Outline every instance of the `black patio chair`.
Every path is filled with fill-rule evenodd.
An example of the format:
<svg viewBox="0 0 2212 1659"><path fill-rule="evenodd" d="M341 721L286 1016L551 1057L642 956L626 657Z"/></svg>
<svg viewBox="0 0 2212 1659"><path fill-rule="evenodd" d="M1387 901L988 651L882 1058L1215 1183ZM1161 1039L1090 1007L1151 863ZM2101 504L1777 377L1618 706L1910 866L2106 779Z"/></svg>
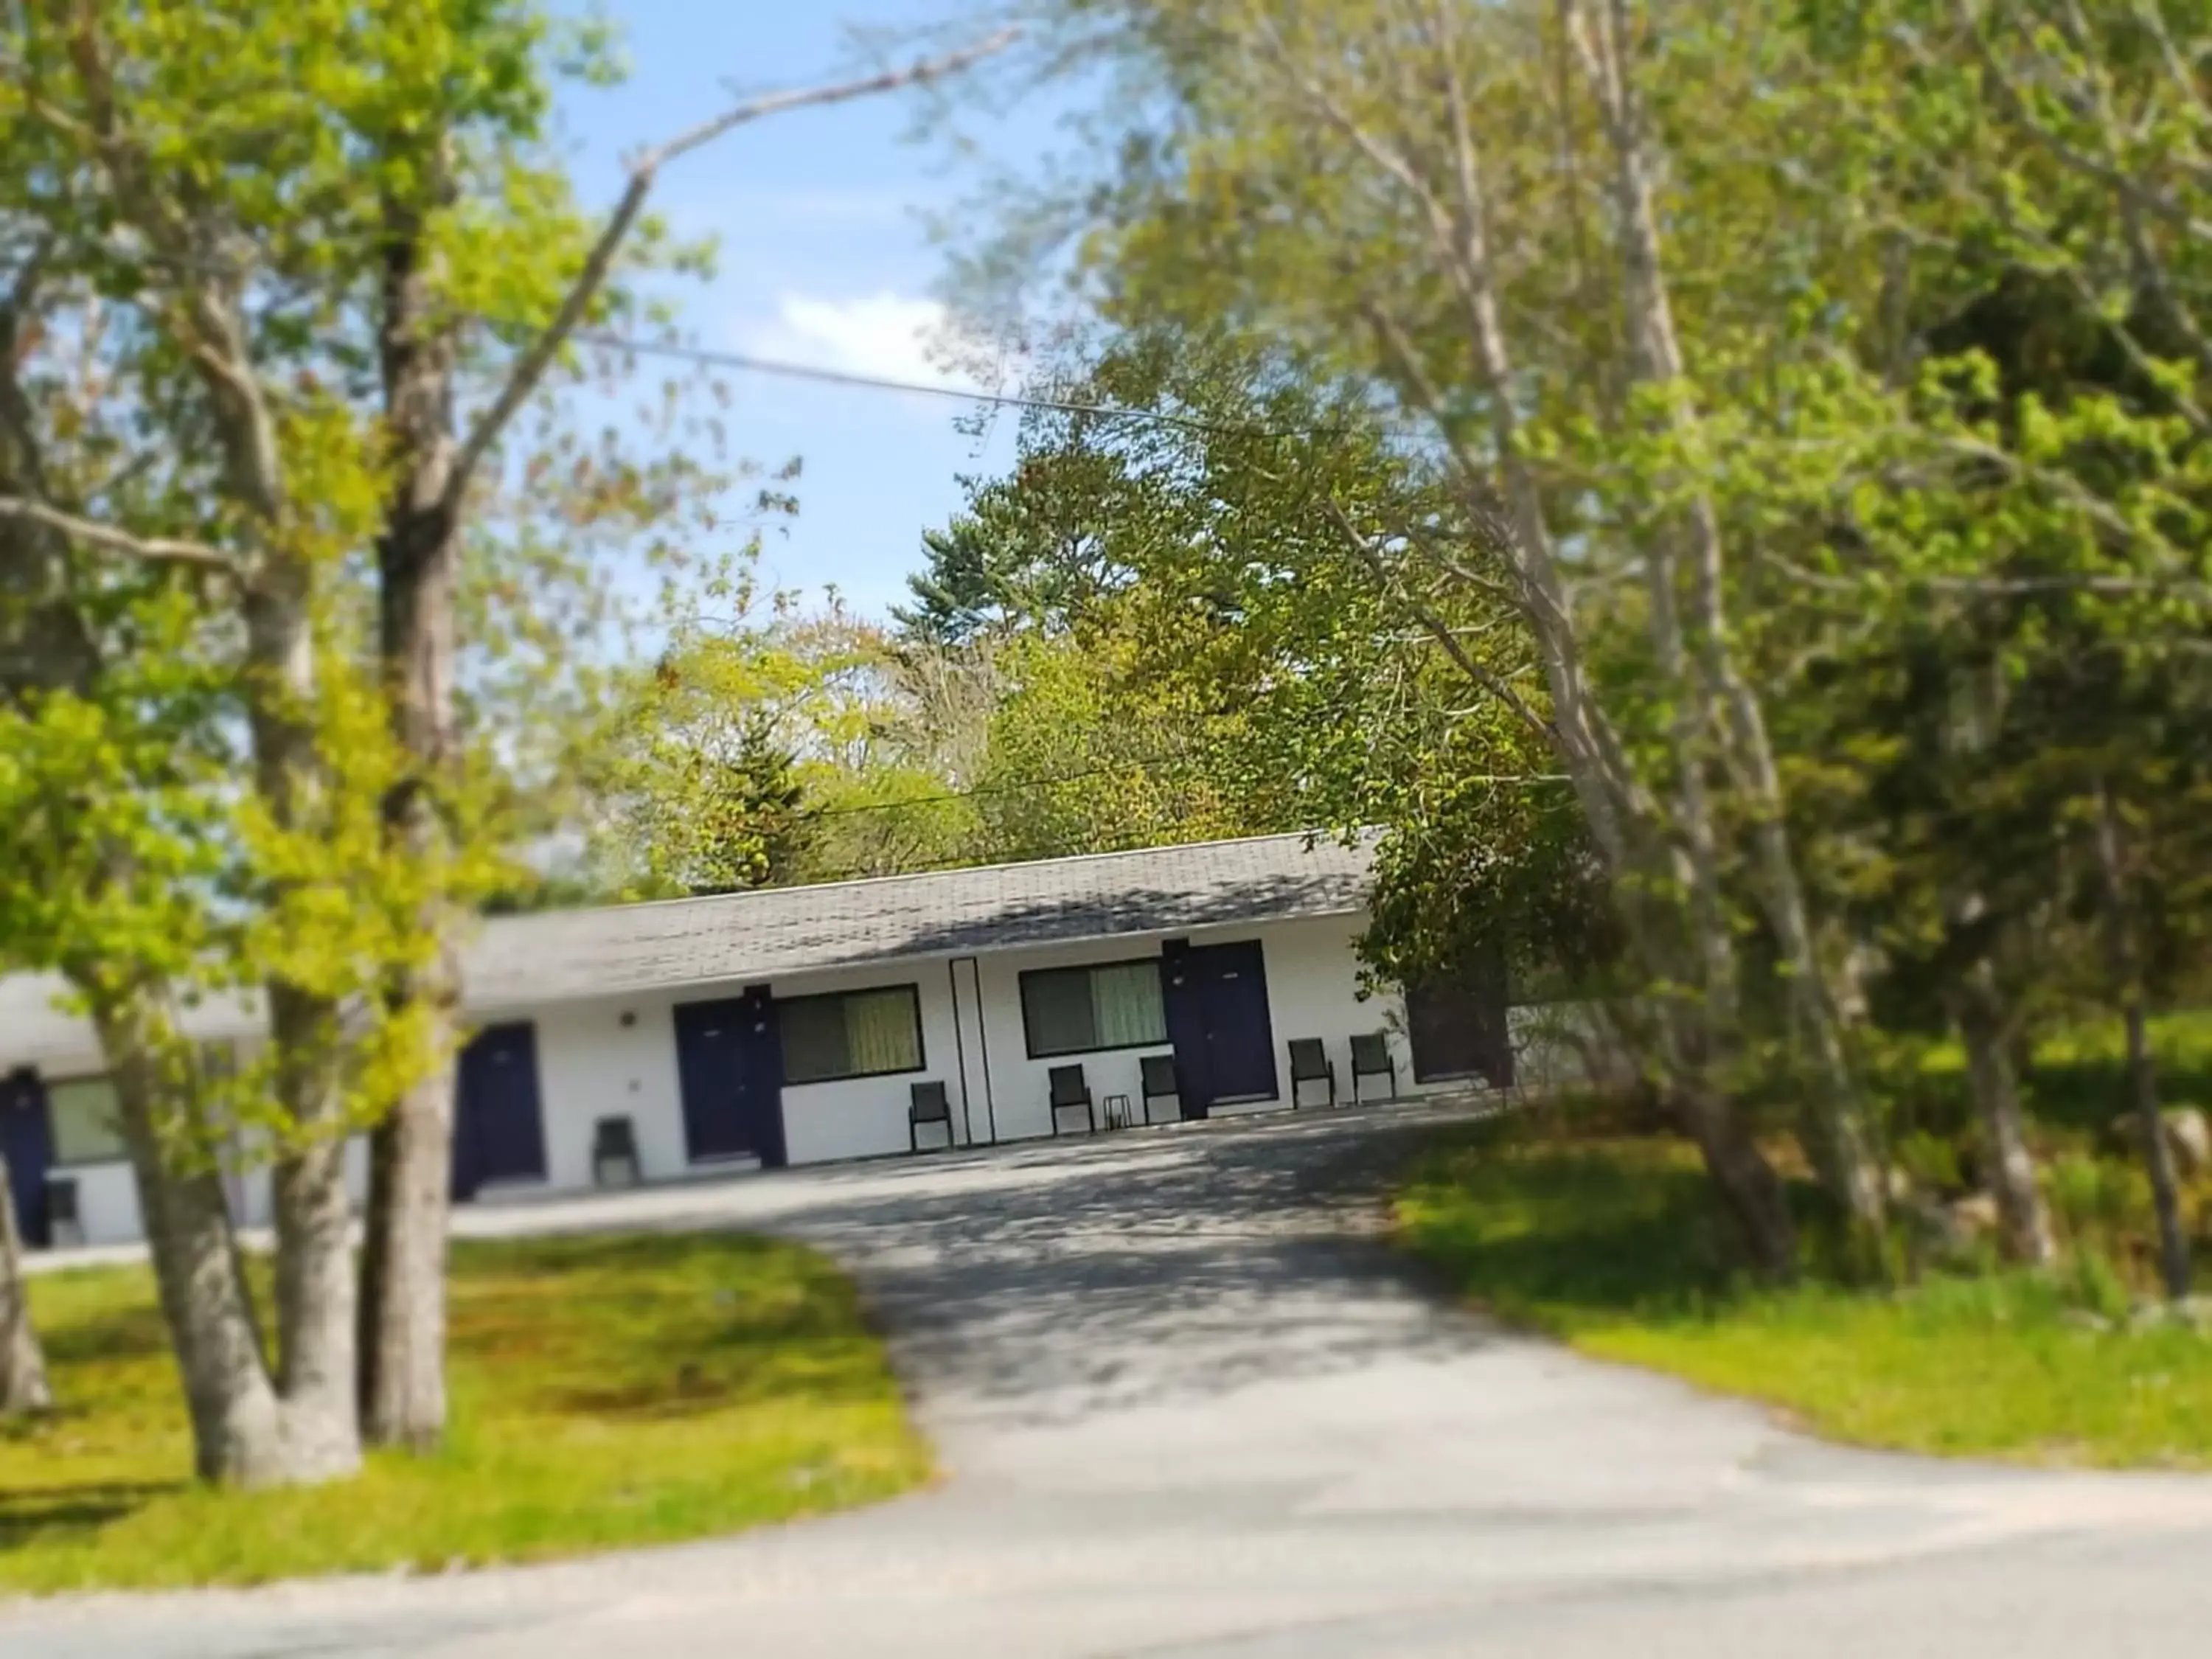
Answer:
<svg viewBox="0 0 2212 1659"><path fill-rule="evenodd" d="M604 1189L636 1186L641 1179L641 1166L633 1121L624 1115L595 1119L591 1151L591 1164L594 1185Z"/></svg>
<svg viewBox="0 0 2212 1659"><path fill-rule="evenodd" d="M1351 1039L1351 1066L1352 1094L1355 1105L1363 1103L1359 1083L1363 1077L1388 1076L1390 1093L1384 1098L1395 1099L1397 1092L1395 1058L1391 1054L1386 1034L1380 1032L1353 1035Z"/></svg>
<svg viewBox="0 0 2212 1659"><path fill-rule="evenodd" d="M1092 1094L1085 1079L1083 1066L1079 1064L1051 1067L1048 1075L1049 1107L1053 1133L1059 1135L1060 1115L1064 1111L1079 1108L1085 1110L1091 1132L1096 1134L1097 1125Z"/></svg>
<svg viewBox="0 0 2212 1659"><path fill-rule="evenodd" d="M1324 1042L1319 1039L1291 1039L1288 1045L1291 1070L1291 1092L1293 1109L1300 1105L1299 1092L1301 1085L1322 1083L1327 1085L1329 1106L1337 1104L1337 1088L1333 1063L1327 1059Z"/></svg>
<svg viewBox="0 0 2212 1659"><path fill-rule="evenodd" d="M1150 1125L1152 1103L1155 1098L1171 1098L1176 1100L1179 1115L1181 1109L1181 1086L1174 1057L1170 1054L1152 1054L1140 1059L1141 1080L1140 1084L1145 1121Z"/></svg>
<svg viewBox="0 0 2212 1659"><path fill-rule="evenodd" d="M951 1150L957 1144L946 1087L942 1081L933 1080L913 1083L910 1086L909 1128L910 1151L919 1152L919 1130L924 1124L942 1123L946 1138L943 1150Z"/></svg>

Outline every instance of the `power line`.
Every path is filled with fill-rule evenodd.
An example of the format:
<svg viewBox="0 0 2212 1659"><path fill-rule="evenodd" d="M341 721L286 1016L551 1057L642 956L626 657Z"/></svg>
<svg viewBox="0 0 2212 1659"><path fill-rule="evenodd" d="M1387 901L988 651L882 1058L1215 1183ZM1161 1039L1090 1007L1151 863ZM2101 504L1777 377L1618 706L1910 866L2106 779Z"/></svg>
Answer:
<svg viewBox="0 0 2212 1659"><path fill-rule="evenodd" d="M1215 422L1143 406L1093 404L1019 393L991 392L872 375L719 349L640 339L601 330L577 328L567 337L578 343L738 371L854 388L1103 418L1139 420L1211 435L1262 437L1341 437L1350 429L1340 426L1266 427L1238 422ZM227 276L241 275L245 269L237 263L147 248L125 255L183 269ZM536 333L541 325L472 312L473 319L489 326ZM362 240L374 240L370 233L362 233Z"/></svg>
<svg viewBox="0 0 2212 1659"><path fill-rule="evenodd" d="M1262 437L1326 437L1344 435L1347 428L1338 427L1266 427L1209 421L1141 406L1092 404L1024 394L982 392L929 383L906 381L756 356L749 354L642 340L595 330L577 330L570 337L578 343L715 367L861 389L927 396L988 404L1095 416L1139 420L1207 434ZM479 320L505 326L520 325L480 315Z"/></svg>

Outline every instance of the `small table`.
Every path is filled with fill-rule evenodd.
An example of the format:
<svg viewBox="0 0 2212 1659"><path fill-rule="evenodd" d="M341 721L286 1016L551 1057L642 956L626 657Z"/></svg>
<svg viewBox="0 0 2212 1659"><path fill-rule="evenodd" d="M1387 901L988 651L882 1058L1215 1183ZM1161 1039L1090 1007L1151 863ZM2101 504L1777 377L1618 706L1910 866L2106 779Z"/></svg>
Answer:
<svg viewBox="0 0 2212 1659"><path fill-rule="evenodd" d="M1108 1129L1125 1128L1134 1125L1134 1114L1131 1097L1125 1094L1109 1094L1104 1097L1103 1112L1105 1126Z"/></svg>

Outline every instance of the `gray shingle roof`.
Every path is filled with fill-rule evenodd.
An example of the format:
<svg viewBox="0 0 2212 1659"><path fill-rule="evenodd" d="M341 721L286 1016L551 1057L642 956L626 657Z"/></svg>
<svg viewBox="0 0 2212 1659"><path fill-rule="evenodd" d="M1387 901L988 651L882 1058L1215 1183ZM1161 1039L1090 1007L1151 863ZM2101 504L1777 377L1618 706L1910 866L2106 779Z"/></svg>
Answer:
<svg viewBox="0 0 2212 1659"><path fill-rule="evenodd" d="M1353 913L1365 905L1366 852L1294 835L1205 843L605 908L538 914L491 922L466 958L470 1002L489 1008L686 983L750 979L868 962L1191 928L1213 924Z"/></svg>
<svg viewBox="0 0 2212 1659"><path fill-rule="evenodd" d="M714 896L499 918L488 921L465 952L465 977L469 1006L484 1012L690 984L758 980L819 969L1243 922L1354 914L1366 905L1367 850L1292 834ZM41 975L0 978L0 1068L91 1051L85 1024L52 1008L58 981ZM250 1006L226 1000L195 1010L186 1027L208 1038L251 1034L259 1024Z"/></svg>

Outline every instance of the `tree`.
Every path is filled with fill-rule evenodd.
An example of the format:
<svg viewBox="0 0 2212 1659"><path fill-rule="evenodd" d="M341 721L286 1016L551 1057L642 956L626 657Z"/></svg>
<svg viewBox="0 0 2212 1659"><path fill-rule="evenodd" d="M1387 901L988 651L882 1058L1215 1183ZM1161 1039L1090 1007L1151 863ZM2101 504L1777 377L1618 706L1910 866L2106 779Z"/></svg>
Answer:
<svg viewBox="0 0 2212 1659"><path fill-rule="evenodd" d="M1615 179L1613 255L1635 352L1609 363L1592 416L1613 435L1678 405L1647 433L1660 446L1695 439L1649 197L1655 147L1632 68L1611 18L1593 31L1570 9L1549 40L1523 9L1316 3L1269 11L1196 3L1114 7L1119 55L1161 95L1169 128L1120 152L1133 158L1088 246L1109 275L1112 313L1129 321L1222 316L1283 338L1419 422L1436 483L1425 520L1340 508L1346 544L1450 655L1471 691L1490 696L1558 756L1622 901L1625 933L1657 999L1660 1062L1759 1262L1779 1273L1791 1256L1790 1221L1776 1181L1726 1098L1739 975L1710 778L1722 766L1755 799L1759 877L1744 890L1794 957L1796 1023L1815 1060L1816 1146L1852 1211L1876 1220L1881 1198L1813 948L1779 813L1763 717L1730 653L1717 532L1709 502L1659 506L1603 537L1643 568L1648 662L1674 720L1656 743L1640 741L1601 682L1572 580L1587 526L1560 531L1550 516L1583 498L1543 478L1534 461L1555 412L1525 413L1546 370L1518 361L1504 320L1521 224L1497 225L1498 180L1521 177L1529 143L1520 117L1550 49L1580 46ZM1506 595L1535 650L1518 684L1487 670L1431 599L1441 580L1463 592ZM1553 225L1529 225L1533 245L1553 244ZM1087 28L1098 9L1071 8Z"/></svg>
<svg viewBox="0 0 2212 1659"><path fill-rule="evenodd" d="M750 100L638 156L615 208L565 283L520 300L552 302L542 325L527 327L496 392L461 432L454 421L461 319L453 302L473 294L483 279L441 270L440 239L455 203L457 133L479 81L456 76L457 104L399 133L392 161L413 189L387 196L380 358L387 418L399 471L379 545L384 671L396 736L410 767L386 799L390 834L418 862L450 856L438 796L455 763L453 695L456 653L453 593L472 482L580 325L592 314L662 167L740 126L775 113L890 91L955 72L1005 43L1000 39L871 76ZM372 1438L428 1449L443 1436L443 1263L453 1103L451 1067L460 1000L456 908L434 898L420 916L430 951L395 976L389 999L422 1032L418 1078L375 1134L363 1274L361 1395Z"/></svg>
<svg viewBox="0 0 2212 1659"><path fill-rule="evenodd" d="M594 304L661 163L757 114L922 79L965 60L958 54L845 86L754 101L641 161L611 222L552 279L539 322L497 321L514 358L465 434L449 432L456 342L472 308L528 301L491 280L516 247L562 243L560 179L530 152L546 40L527 6L392 0L246 15L236 7L41 6L11 15L3 58L11 152L32 159L2 207L76 315L58 335L100 371L88 400L116 465L88 478L29 466L0 508L10 532L9 592L26 596L13 680L27 764L5 781L24 805L62 819L65 833L9 874L60 884L10 891L12 950L68 973L94 1020L114 1076L204 1477L258 1484L343 1474L357 1463L356 1358L365 1361L374 1432L419 1446L442 1426L442 1276L453 930L485 863L457 824L453 600L471 486ZM208 1150L243 1112L275 1152L276 1363L264 1356ZM251 977L263 983L271 1039L246 1081L221 1088L175 1028L179 997ZM390 1110L368 1237L368 1347L358 1348L340 1152L347 1133ZM356 672L368 620L351 554L380 546L385 674ZM356 394L369 362L380 367L383 421ZM248 796L229 785L241 733L252 766Z"/></svg>
<svg viewBox="0 0 2212 1659"><path fill-rule="evenodd" d="M285 43L264 33L240 52L234 20L207 9L53 7L16 13L6 42L11 152L40 159L3 205L38 251L32 263L81 320L58 332L86 374L41 433L20 422L11 592L26 597L21 636L45 642L17 665L15 788L52 834L17 878L64 884L18 896L10 940L70 975L108 1052L204 1477L254 1484L327 1478L355 1468L349 1255L339 1160L354 1078L375 1073L386 1028L348 1029L342 1011L392 941L374 906L331 912L331 896L357 878L372 892L405 893L406 873L361 859L363 790L376 788L387 750L363 732L360 689L328 654L333 625L324 576L361 530L362 472L347 464L349 424L287 313L329 291L312 249L354 228L327 186L344 168L343 131L360 104L352 67L303 76L278 68ZM266 1363L208 1146L227 1127L214 1079L175 1029L174 1006L188 988L238 975L248 961L263 974L272 1041L255 1079L270 1089L277 1252L276 1367ZM298 19L312 37L356 47L380 20L354 14ZM173 145L200 93L217 97L225 118ZM242 798L222 769L242 730L252 765ZM118 577L87 568L103 556L136 567ZM279 177L301 187L289 202L263 187ZM265 251L267 287L249 281Z"/></svg>
<svg viewBox="0 0 2212 1659"><path fill-rule="evenodd" d="M1329 508L1329 492L1389 499L1416 515L1414 480L1363 410L1249 341L1165 329L1117 337L1042 386L1054 407L1025 421L1017 464L1008 477L970 488L975 507L915 586L918 592L963 594L969 617L989 605L1005 681L977 805L994 856L1039 856L1220 836L1328 828L1353 835L1383 823L1373 925L1364 946L1378 980L1411 983L1504 945L1522 969L1589 968L1604 950L1587 847L1566 790L1492 699L1468 699L1451 654L1396 592L1376 587ZM1469 608L1461 599L1449 641L1486 637L1503 661L1513 623L1486 599Z"/></svg>
<svg viewBox="0 0 2212 1659"><path fill-rule="evenodd" d="M1024 521L1030 517L1030 502L1015 479L988 486L967 479L969 507L941 529L926 530L921 536L925 568L907 579L915 603L890 608L891 619L902 635L915 644L938 649L964 650L1018 630L1051 607L1050 599L1030 586L1038 577L1054 577L1060 561L1039 556Z"/></svg>
<svg viewBox="0 0 2212 1659"><path fill-rule="evenodd" d="M2146 4L2109 17L2033 0L1954 7L1954 48L1966 57L2021 162L2055 176L2057 201L2030 213L2000 198L1990 209L2009 252L2074 304L2074 337L2098 356L2085 380L2103 398L2053 397L2057 420L2033 447L2060 465L2081 507L2099 512L2098 535L2067 550L2061 586L2081 599L2057 643L2067 651L2053 677L2075 695L2056 703L2051 725L2094 851L2093 906L2106 940L2110 990L2125 1029L2129 1093L2154 1197L2164 1290L2176 1298L2189 1291L2190 1261L2146 1029L2146 1000L2154 985L2173 986L2178 941L2201 939L2203 847L2196 827L2204 780L2202 659L2193 652L2212 601L2203 533L2212 488L2198 458L2211 427L2200 397L2212 360L2203 297L2212 238L2185 205L2202 185L2212 103L2187 66L2208 26L2201 6Z"/></svg>
<svg viewBox="0 0 2212 1659"><path fill-rule="evenodd" d="M789 596L775 595L755 618L741 584L709 582L705 605L680 613L655 664L631 678L592 765L597 824L589 862L603 888L643 896L890 874L982 860L971 794L994 690L984 664L932 647L902 646L835 604L822 612L803 611Z"/></svg>
<svg viewBox="0 0 2212 1659"><path fill-rule="evenodd" d="M2051 700L2067 653L2134 640L2169 659L2202 619L2203 233L2185 209L2211 122L2187 64L2202 23L2185 5L2091 17L2060 1L1755 9L1728 18L1624 0L1472 6L1437 0L1326 0L1264 8L1205 0L1046 4L1048 50L1111 65L1115 135L1072 188L1004 203L971 283L1032 272L1033 233L1076 237L1078 298L1122 328L1244 331L1375 416L1426 494L1334 503L1367 578L1570 781L1644 1011L1646 1051L1763 1267L1786 1267L1790 1220L1744 1122L1748 1102L1779 1091L1804 1101L1800 1137L1864 1243L1882 1217L1881 1130L1861 1074L1880 981L1918 974L1967 1042L1992 1181L2017 1255L2048 1257L2017 1074L2027 1011L2054 996L2066 925L2057 913L2082 848L2052 833L2089 779L2039 752L2068 736ZM1504 602L1518 625L1469 644L1458 616L1479 597ZM2149 766L2144 725L2110 719L2095 738ZM1905 696L1861 697L1836 675L1863 664ZM1871 792L1847 775L1869 761L1888 774ZM1943 815L1940 839L1912 836L1921 812Z"/></svg>
<svg viewBox="0 0 2212 1659"><path fill-rule="evenodd" d="M629 678L611 726L594 748L592 788L596 821L587 860L595 884L611 893L644 897L723 892L791 881L806 857L811 833L800 755L806 740L803 702L817 684L812 667L771 636L711 629L695 619L679 624L653 665Z"/></svg>
<svg viewBox="0 0 2212 1659"><path fill-rule="evenodd" d="M1910 789L1941 829L1915 855L1942 897L1948 960L1935 993L1962 1034L2012 1254L2032 1261L2051 1253L2016 1111L2022 1066L2009 1040L2038 1010L2103 1006L2139 1029L2142 984L2130 949L2127 915L2143 902L2141 888L2112 886L2114 792L2141 799L2193 772L2177 748L2208 596L2200 543L2206 483L2192 456L2204 428L2191 386L2203 362L2189 294L2204 253L2175 220L2145 210L2172 183L2171 159L2202 141L2202 100L2156 47L2189 9L2142 8L2124 19L2033 6L1869 8L1842 16L1820 48L1841 83L1882 89L1850 100L1892 157L1882 193L1911 231L1885 280L1889 333L1948 362L1946 389L1916 410L1932 454L1960 459L1938 495L1916 490L1881 554L1912 585L1882 594L1856 586L1855 604L1891 607L1897 636L1925 647L1919 729L1944 737ZM2179 880L2187 854L2163 867L2162 897L2186 934L2203 902ZM2179 1254L2170 1191L2159 1204L2170 1283ZM2072 963L2102 956L2108 969L2087 984ZM2081 910L2103 921L2072 934Z"/></svg>

